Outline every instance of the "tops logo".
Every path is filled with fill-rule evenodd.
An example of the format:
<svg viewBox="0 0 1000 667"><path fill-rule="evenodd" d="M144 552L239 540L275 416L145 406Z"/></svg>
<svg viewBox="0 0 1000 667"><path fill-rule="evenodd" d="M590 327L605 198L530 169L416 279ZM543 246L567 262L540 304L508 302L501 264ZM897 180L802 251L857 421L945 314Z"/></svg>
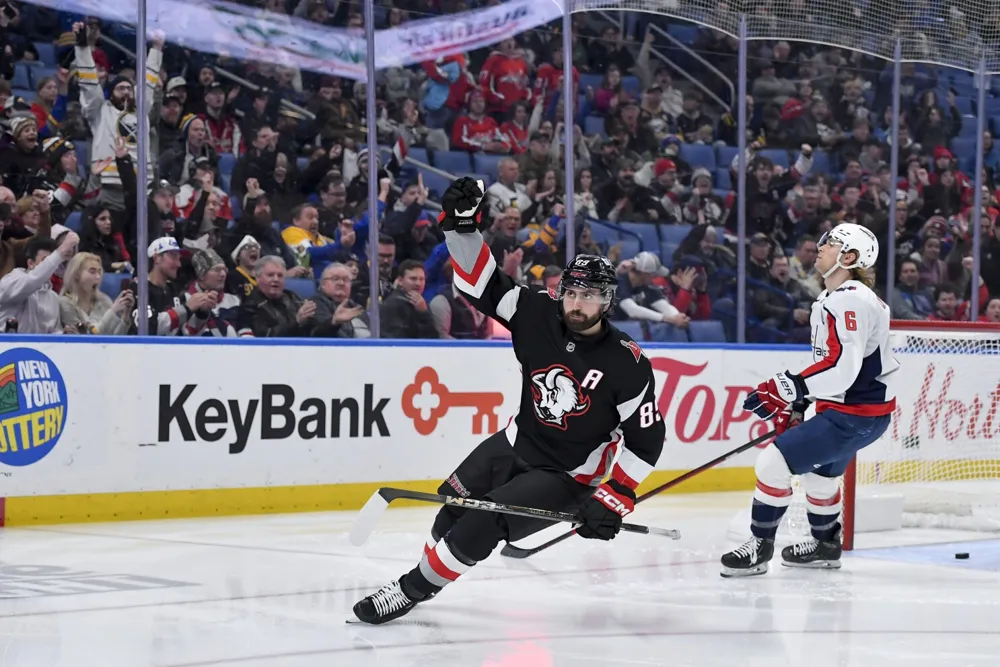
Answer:
<svg viewBox="0 0 1000 667"><path fill-rule="evenodd" d="M492 433L498 431L498 418L497 411L503 403L504 397L501 392L450 392L446 386L441 383L435 370L430 367L422 367L418 371L413 382L404 389L401 402L404 415L413 420L416 431L422 435L429 435L434 432L440 419L452 408L476 408L472 420L472 433L477 435L485 432Z"/></svg>
<svg viewBox="0 0 1000 667"><path fill-rule="evenodd" d="M67 405L67 392L63 378L53 362L44 354L28 348L15 348L0 354L0 463L12 466L25 466L35 463L52 451L64 431Z"/></svg>

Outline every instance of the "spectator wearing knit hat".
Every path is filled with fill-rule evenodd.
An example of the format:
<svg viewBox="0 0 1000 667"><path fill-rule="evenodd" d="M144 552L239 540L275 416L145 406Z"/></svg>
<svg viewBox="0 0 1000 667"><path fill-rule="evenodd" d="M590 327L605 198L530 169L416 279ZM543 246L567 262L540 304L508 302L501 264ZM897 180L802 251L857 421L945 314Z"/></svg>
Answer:
<svg viewBox="0 0 1000 667"><path fill-rule="evenodd" d="M36 174L45 167L45 157L38 138L37 122L33 115L15 115L9 123L11 143L0 149L0 172L3 176L3 181L18 197L37 189Z"/></svg>
<svg viewBox="0 0 1000 667"><path fill-rule="evenodd" d="M76 35L75 61L79 74L80 101L83 115L87 121L93 134L91 162L95 164L115 155L115 138L137 132L138 125L134 84L126 78L117 75L109 81L107 98L101 88L92 53L92 47L88 42L84 23L73 23L73 31ZM122 209L126 207L125 196L117 167L109 164L101 173L102 183L101 200L116 209ZM164 40L162 35L152 39L146 63L146 72L140 74L149 96L152 100L159 82ZM138 159L134 140L129 143L129 150L134 162ZM150 164L149 177L152 177L155 164ZM150 105L148 112L153 113L157 105ZM151 123L155 123L155 118L151 118Z"/></svg>
<svg viewBox="0 0 1000 667"><path fill-rule="evenodd" d="M197 294L209 294L214 296L214 302L206 319L193 319L184 326L183 334L191 336L235 337L239 335L249 335L249 331L243 332L238 331L241 300L239 296L226 292L228 268L222 257L212 249L198 249L192 255L192 263L196 278L189 286L184 297L188 301Z"/></svg>
<svg viewBox="0 0 1000 667"><path fill-rule="evenodd" d="M196 161L200 158L206 158L209 164L215 166L218 162L218 156L208 139L205 122L191 113L182 119L180 124L181 136L181 143L162 153L159 163L160 177L176 185L185 184L195 177L196 167Z"/></svg>
<svg viewBox="0 0 1000 667"><path fill-rule="evenodd" d="M226 281L226 292L237 296L241 302L251 294L258 284L253 273L255 264L262 254L260 244L251 236L247 235L243 238L232 252L230 256L235 269L228 273Z"/></svg>

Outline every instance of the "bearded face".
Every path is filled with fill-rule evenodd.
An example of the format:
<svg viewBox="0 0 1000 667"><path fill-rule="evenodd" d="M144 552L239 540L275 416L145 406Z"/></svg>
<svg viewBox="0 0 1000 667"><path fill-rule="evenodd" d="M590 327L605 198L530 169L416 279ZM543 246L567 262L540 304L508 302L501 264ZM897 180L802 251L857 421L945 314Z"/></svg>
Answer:
<svg viewBox="0 0 1000 667"><path fill-rule="evenodd" d="M128 82L124 81L117 84L111 94L110 100L115 107L122 111L134 109L134 93L132 85Z"/></svg>

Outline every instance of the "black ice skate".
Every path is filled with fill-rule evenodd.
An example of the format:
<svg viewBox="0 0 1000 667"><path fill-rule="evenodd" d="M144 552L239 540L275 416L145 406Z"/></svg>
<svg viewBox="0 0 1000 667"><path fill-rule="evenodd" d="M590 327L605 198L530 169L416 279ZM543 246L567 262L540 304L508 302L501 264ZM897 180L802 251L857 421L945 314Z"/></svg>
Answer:
<svg viewBox="0 0 1000 667"><path fill-rule="evenodd" d="M723 555L721 559L722 566L721 576L726 578L759 575L768 572L768 562L773 557L774 547L773 540L754 537L736 549Z"/></svg>
<svg viewBox="0 0 1000 667"><path fill-rule="evenodd" d="M821 569L839 569L841 565L842 548L840 540L840 530L838 529L832 540L821 541L813 539L786 547L782 551L781 556L783 565L790 567Z"/></svg>
<svg viewBox="0 0 1000 667"><path fill-rule="evenodd" d="M394 580L373 594L366 597L354 605L353 611L357 618L362 622L375 625L384 623L404 616L416 606L418 601L412 599L405 594L399 580Z"/></svg>

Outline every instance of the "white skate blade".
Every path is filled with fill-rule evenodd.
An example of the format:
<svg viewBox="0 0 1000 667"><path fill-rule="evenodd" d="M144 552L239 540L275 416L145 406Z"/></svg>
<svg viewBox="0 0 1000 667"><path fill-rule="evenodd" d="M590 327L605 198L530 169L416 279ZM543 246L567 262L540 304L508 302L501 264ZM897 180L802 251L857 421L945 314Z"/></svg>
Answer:
<svg viewBox="0 0 1000 667"><path fill-rule="evenodd" d="M360 546L366 543L382 515L388 507L388 503L377 491L359 512L349 535L349 541L354 546Z"/></svg>
<svg viewBox="0 0 1000 667"><path fill-rule="evenodd" d="M798 563L782 561L782 565L786 567L805 569L841 569L841 562L838 560L819 560L807 563Z"/></svg>
<svg viewBox="0 0 1000 667"><path fill-rule="evenodd" d="M732 578L745 577L765 574L769 571L768 563L765 562L753 567L744 569L736 569L723 566L720 575L725 578Z"/></svg>

